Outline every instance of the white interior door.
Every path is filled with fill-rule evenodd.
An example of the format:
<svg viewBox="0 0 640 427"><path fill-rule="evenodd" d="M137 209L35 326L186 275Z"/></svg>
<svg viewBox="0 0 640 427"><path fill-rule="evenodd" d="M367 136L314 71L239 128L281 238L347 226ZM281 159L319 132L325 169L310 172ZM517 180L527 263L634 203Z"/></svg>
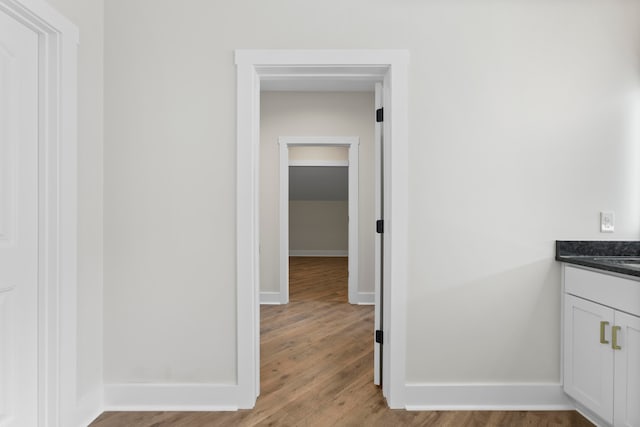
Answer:
<svg viewBox="0 0 640 427"><path fill-rule="evenodd" d="M382 285L383 271L383 233L376 233L375 244L375 309L374 332L374 384L381 385L382 378L382 344L378 342L376 331L382 331L382 321L383 289ZM383 220L383 122L376 120L374 140L375 160L374 175L375 173L375 215L378 220ZM375 107L376 111L382 108L382 102L383 96L381 83L375 83Z"/></svg>
<svg viewBox="0 0 640 427"><path fill-rule="evenodd" d="M38 34L0 10L0 427L25 427L36 426L38 422L38 259Z"/></svg>

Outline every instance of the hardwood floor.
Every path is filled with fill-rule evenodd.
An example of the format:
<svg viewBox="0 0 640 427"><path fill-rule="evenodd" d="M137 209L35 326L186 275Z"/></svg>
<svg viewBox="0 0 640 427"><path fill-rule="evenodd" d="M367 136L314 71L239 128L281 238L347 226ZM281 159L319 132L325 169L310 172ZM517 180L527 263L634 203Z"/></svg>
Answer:
<svg viewBox="0 0 640 427"><path fill-rule="evenodd" d="M137 427L183 426L188 427L221 426L441 426L445 427L472 426L592 426L587 420L573 411L556 412L504 411L417 411L389 410L378 387L372 384L373 368L372 338L373 320L373 306L352 306L347 303L347 258L302 258L292 257L290 263L290 304L261 307L261 394L254 409L229 412L105 412L90 426L95 427L131 426Z"/></svg>

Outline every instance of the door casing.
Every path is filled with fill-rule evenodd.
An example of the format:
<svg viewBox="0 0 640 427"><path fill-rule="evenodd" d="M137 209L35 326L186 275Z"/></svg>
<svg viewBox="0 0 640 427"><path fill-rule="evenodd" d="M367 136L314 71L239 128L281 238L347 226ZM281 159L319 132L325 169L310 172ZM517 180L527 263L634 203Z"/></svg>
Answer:
<svg viewBox="0 0 640 427"><path fill-rule="evenodd" d="M259 318L259 187L260 99L260 82L271 79L295 82L302 80L325 80L382 81L385 112L384 141L384 203L385 231L384 287L385 301L383 309L385 344L383 348L383 394L391 408L404 408L405 391L408 230L408 63L409 55L407 50L235 50L237 72L237 202L236 206L237 314L237 362L238 408L253 408L260 389Z"/></svg>

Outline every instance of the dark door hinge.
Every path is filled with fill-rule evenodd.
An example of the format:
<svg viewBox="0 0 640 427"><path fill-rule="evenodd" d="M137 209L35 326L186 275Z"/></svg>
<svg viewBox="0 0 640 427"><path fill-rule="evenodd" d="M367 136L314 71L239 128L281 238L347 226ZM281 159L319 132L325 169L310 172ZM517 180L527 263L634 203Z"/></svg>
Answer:
<svg viewBox="0 0 640 427"><path fill-rule="evenodd" d="M383 122L383 108L380 108L376 110L376 122Z"/></svg>
<svg viewBox="0 0 640 427"><path fill-rule="evenodd" d="M376 231L379 235L380 234L384 233L384 220L377 220L376 223Z"/></svg>
<svg viewBox="0 0 640 427"><path fill-rule="evenodd" d="M383 331L381 330L376 330L375 333L375 342L381 344L383 344Z"/></svg>

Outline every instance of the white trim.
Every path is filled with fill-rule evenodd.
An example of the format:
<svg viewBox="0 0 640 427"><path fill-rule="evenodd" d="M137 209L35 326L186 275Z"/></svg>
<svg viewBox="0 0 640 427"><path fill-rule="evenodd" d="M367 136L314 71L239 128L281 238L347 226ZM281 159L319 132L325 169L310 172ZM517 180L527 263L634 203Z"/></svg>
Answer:
<svg viewBox="0 0 640 427"><path fill-rule="evenodd" d="M65 17L58 12L49 4L45 1L39 0L0 0L0 9L1 9L19 18L39 34L56 39L64 44L69 43L67 46L77 46L79 39L79 32L77 27ZM56 61L61 66L59 51L51 52L58 56ZM71 65L63 60L64 65Z"/></svg>
<svg viewBox="0 0 640 427"><path fill-rule="evenodd" d="M385 125L384 129L385 151L385 237L384 286L385 302L383 310L385 336L383 392L391 409L404 407L406 368L406 315L408 239L408 50L236 50L237 80L237 250L237 366L239 391L238 398L245 407L254 407L259 387L259 270L257 261L259 252L258 204L259 184L257 179L259 152L259 102L261 78L304 79L329 79L348 76L355 79L384 80Z"/></svg>
<svg viewBox="0 0 640 427"><path fill-rule="evenodd" d="M283 297L280 292L268 291L260 291L260 305L273 305L286 304L287 301L283 302Z"/></svg>
<svg viewBox="0 0 640 427"><path fill-rule="evenodd" d="M406 410L432 411L437 410L530 410L573 410L575 407L568 396L563 392L561 384L554 383L550 384L523 384L406 384Z"/></svg>
<svg viewBox="0 0 640 427"><path fill-rule="evenodd" d="M289 256L302 257L349 257L349 251L341 250L289 250Z"/></svg>
<svg viewBox="0 0 640 427"><path fill-rule="evenodd" d="M289 167L292 163L289 159L289 148L303 146L348 147L348 215L349 219L348 228L348 299L351 304L357 303L358 276L359 262L358 227L359 211L359 138L352 136L316 136L312 137L300 136L281 136L278 141L279 145L279 180L280 184L279 199L279 212L280 284L281 300L288 302L289 292L289 258L291 254L289 248Z"/></svg>
<svg viewBox="0 0 640 427"><path fill-rule="evenodd" d="M78 403L78 408L76 412L76 417L77 423L74 425L83 426L87 426L89 425L102 414L103 410L104 392L104 388L101 384L100 387L83 396Z"/></svg>
<svg viewBox="0 0 640 427"><path fill-rule="evenodd" d="M253 65L237 65L237 169L236 230L237 242L236 246L237 308L237 380L240 390L238 397L240 407L253 407L259 392L260 362L259 323L259 294L260 290L259 249L259 126L260 117L259 108L260 80Z"/></svg>
<svg viewBox="0 0 640 427"><path fill-rule="evenodd" d="M596 426L610 426L610 423L605 420L583 405L579 402L574 400L575 399L570 398L575 406L575 410L592 423Z"/></svg>
<svg viewBox="0 0 640 427"><path fill-rule="evenodd" d="M375 305L375 293L373 292L358 292L357 303L357 304L362 305Z"/></svg>
<svg viewBox="0 0 640 427"><path fill-rule="evenodd" d="M374 132L374 214L376 220L383 220L382 199L383 201L382 186L382 135L383 123L376 122ZM374 238L374 295L375 301L373 334L378 330L383 330L383 326L381 323L381 309L382 297L381 293L382 275L382 240L383 234L375 233ZM380 369L381 357L381 344L374 341L374 384L381 385L381 373ZM375 109L377 115L377 110L383 107L383 88L381 83L376 83L374 89Z"/></svg>
<svg viewBox="0 0 640 427"><path fill-rule="evenodd" d="M238 395L239 389L238 385L210 384L105 384L104 407L105 411L233 411L238 410Z"/></svg>
<svg viewBox="0 0 640 427"><path fill-rule="evenodd" d="M77 57L78 29L43 0L0 0L0 9L14 17L36 33L39 38L39 236L39 336L38 340L39 376L39 424L45 426L72 426L77 424L78 409L77 384L77 221Z"/></svg>
<svg viewBox="0 0 640 427"><path fill-rule="evenodd" d="M279 290L285 304L289 302L289 168L289 145L280 136L279 141Z"/></svg>
<svg viewBox="0 0 640 427"><path fill-rule="evenodd" d="M348 173L348 301L353 304L357 304L357 295L359 284L359 264L360 260L359 241L359 156L359 138L355 138L349 146L348 155L349 162Z"/></svg>
<svg viewBox="0 0 640 427"><path fill-rule="evenodd" d="M565 333L564 329L565 321L565 315L564 310L566 294L565 279L565 270L566 264L561 262L561 269L560 271L561 275L560 279L561 283L561 287L560 294L561 298L560 305L561 308L560 313L560 352L558 361L560 369L560 381L564 386L564 358L565 352L564 343Z"/></svg>
<svg viewBox="0 0 640 427"><path fill-rule="evenodd" d="M282 136L278 138L280 143L285 143L291 146L297 147L302 146L322 146L345 147L349 147L354 144L359 144L359 138L352 136ZM312 161L316 162L319 160L314 160Z"/></svg>
<svg viewBox="0 0 640 427"><path fill-rule="evenodd" d="M391 409L404 407L405 398L406 364L406 335L408 242L408 61L408 52L402 51L404 55L396 53L384 78L383 89L383 102L385 114L383 130L384 152L384 201L385 235L384 239L383 326L385 341L383 348L383 392Z"/></svg>
<svg viewBox="0 0 640 427"><path fill-rule="evenodd" d="M391 49L346 49L332 50L316 49L312 50L296 49L237 49L235 53L235 63L238 65L261 69L261 74L265 79L277 76L284 76L288 78L297 78L311 74L322 79L344 76L353 77L350 67L359 70L357 76L362 77L382 77L388 72L389 66L394 66L408 62L408 51ZM302 66L312 71L298 70ZM320 69L327 68L328 72Z"/></svg>
<svg viewBox="0 0 640 427"><path fill-rule="evenodd" d="M347 160L343 161L339 160L289 160L289 166L295 166L293 167L304 166L312 166L333 167L349 167L349 161Z"/></svg>

